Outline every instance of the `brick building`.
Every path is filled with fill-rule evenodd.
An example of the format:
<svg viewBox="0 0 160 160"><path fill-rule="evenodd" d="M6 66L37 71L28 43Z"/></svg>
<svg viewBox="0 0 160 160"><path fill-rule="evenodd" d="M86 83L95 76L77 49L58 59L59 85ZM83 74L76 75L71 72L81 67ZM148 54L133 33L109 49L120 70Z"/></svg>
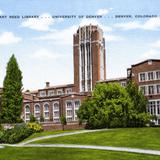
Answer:
<svg viewBox="0 0 160 160"><path fill-rule="evenodd" d="M25 122L29 122L31 114L35 116L38 121L43 115L44 122L56 124L60 123L60 116L63 115L65 116L68 123L77 123L77 116L76 112L79 108L80 105L85 98L89 96L97 81L104 80L106 79L106 72L105 67L106 69L105 58L105 41L103 37L103 33L101 29L97 26L90 25L88 26L79 27L77 31L73 36L73 45L74 67L74 84L70 84L57 86L50 86L50 82L46 82L46 86L42 89L38 89L37 91L32 91L24 92L23 95L24 99L23 100L23 108L22 117Z"/></svg>
<svg viewBox="0 0 160 160"><path fill-rule="evenodd" d="M160 124L160 59L151 59L132 65L131 68L127 69L127 79L131 79L132 81L136 83L139 88L147 98L148 99L148 103L147 110L151 115L155 115L157 118L154 120L155 124Z"/></svg>
<svg viewBox="0 0 160 160"><path fill-rule="evenodd" d="M42 89L39 89L35 91L28 91L23 93L23 108L22 117L25 122L29 122L31 114L35 116L39 121L42 116L45 122L54 126L58 125L60 122L60 116L63 115L66 117L68 124L78 124L77 116L76 112L79 108L83 100L90 96L93 89L96 83L102 83L117 82L121 84L121 86L125 87L128 79L130 79L136 83L143 92L146 97L148 98L149 102L147 109L150 114L158 116L154 123L160 124L160 60L147 60L137 64L131 66L131 68L127 69L127 76L125 77L113 79L106 79L106 64L105 60L106 56L105 49L105 40L103 37L103 31L97 26L89 25L87 26L80 27L77 31L73 36L73 46L74 68L74 84L70 84L55 86L51 86L49 82L46 82L46 86Z"/></svg>

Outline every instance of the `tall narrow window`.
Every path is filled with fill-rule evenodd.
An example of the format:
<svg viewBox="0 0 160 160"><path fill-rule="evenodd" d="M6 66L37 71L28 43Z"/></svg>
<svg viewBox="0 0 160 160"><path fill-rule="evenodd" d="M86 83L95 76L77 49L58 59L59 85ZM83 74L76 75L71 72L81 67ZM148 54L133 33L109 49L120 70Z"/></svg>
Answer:
<svg viewBox="0 0 160 160"><path fill-rule="evenodd" d="M39 122L40 118L40 105L38 104L37 103L34 107L34 115L35 117Z"/></svg>
<svg viewBox="0 0 160 160"><path fill-rule="evenodd" d="M148 72L148 80L154 80L154 72Z"/></svg>
<svg viewBox="0 0 160 160"><path fill-rule="evenodd" d="M30 105L26 105L25 108L25 122L29 122L30 120Z"/></svg>
<svg viewBox="0 0 160 160"><path fill-rule="evenodd" d="M145 73L140 73L140 79L139 77L140 81L145 81L146 79Z"/></svg>
<svg viewBox="0 0 160 160"><path fill-rule="evenodd" d="M156 71L156 79L160 79L160 71Z"/></svg>
<svg viewBox="0 0 160 160"><path fill-rule="evenodd" d="M160 85L156 85L157 90L157 94L160 94Z"/></svg>
<svg viewBox="0 0 160 160"><path fill-rule="evenodd" d="M160 101L157 101L157 114L160 114Z"/></svg>
<svg viewBox="0 0 160 160"><path fill-rule="evenodd" d="M155 93L153 84L152 86L148 86L148 94L154 94Z"/></svg>
<svg viewBox="0 0 160 160"><path fill-rule="evenodd" d="M59 123L60 121L59 107L59 102L55 102L53 105L53 120L55 123Z"/></svg>
<svg viewBox="0 0 160 160"><path fill-rule="evenodd" d="M45 104L44 105L44 117L45 121L48 121L49 117L49 104L47 103Z"/></svg>

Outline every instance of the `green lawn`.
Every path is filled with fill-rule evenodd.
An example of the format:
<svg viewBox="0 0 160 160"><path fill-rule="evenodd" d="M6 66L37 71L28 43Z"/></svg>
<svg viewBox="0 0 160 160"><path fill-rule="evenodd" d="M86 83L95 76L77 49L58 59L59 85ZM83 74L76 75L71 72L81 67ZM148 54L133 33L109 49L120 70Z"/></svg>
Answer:
<svg viewBox="0 0 160 160"><path fill-rule="evenodd" d="M138 154L122 152L103 151L97 150L74 149L64 148L19 148L11 147L7 147L3 149L0 149L0 160L159 160L160 158L159 156L146 155L142 154Z"/></svg>
<svg viewBox="0 0 160 160"><path fill-rule="evenodd" d="M53 130L51 131L44 131L39 133L35 133L30 136L31 137L26 138L23 142L24 142L31 139L39 137L51 135L63 133L70 132L80 131L78 130L64 130L66 131L58 130Z"/></svg>
<svg viewBox="0 0 160 160"><path fill-rule="evenodd" d="M160 128L128 128L124 129L115 129L107 131L96 132L90 133L86 133L75 135L68 136L62 137L52 138L34 142L31 143L48 144L52 144L56 143L63 144L81 144L94 145L109 146L128 147L137 148L152 149L156 149L160 150Z"/></svg>

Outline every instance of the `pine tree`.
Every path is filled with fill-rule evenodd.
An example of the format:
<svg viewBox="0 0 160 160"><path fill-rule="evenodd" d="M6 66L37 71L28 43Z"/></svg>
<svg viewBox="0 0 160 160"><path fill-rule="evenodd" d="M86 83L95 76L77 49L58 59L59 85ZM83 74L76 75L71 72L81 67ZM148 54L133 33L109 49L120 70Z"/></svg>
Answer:
<svg viewBox="0 0 160 160"><path fill-rule="evenodd" d="M22 92L22 74L20 70L16 59L14 55L12 55L7 65L5 78L3 82L3 87L2 100L0 117L2 122L5 123L15 123L20 121L20 117L22 109L22 99L23 101Z"/></svg>

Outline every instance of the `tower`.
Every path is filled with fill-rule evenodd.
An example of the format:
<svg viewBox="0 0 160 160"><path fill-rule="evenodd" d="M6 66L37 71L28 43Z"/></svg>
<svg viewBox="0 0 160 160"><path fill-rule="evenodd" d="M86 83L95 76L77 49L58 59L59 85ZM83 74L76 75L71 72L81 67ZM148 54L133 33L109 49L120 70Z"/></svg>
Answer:
<svg viewBox="0 0 160 160"><path fill-rule="evenodd" d="M102 29L97 26L93 25L86 25L88 26L79 27L79 28L76 33L73 37L73 44L74 64L74 79L75 91L78 92L91 92L94 87L97 81L106 79L106 71L105 52L105 40L103 37L103 33Z"/></svg>

